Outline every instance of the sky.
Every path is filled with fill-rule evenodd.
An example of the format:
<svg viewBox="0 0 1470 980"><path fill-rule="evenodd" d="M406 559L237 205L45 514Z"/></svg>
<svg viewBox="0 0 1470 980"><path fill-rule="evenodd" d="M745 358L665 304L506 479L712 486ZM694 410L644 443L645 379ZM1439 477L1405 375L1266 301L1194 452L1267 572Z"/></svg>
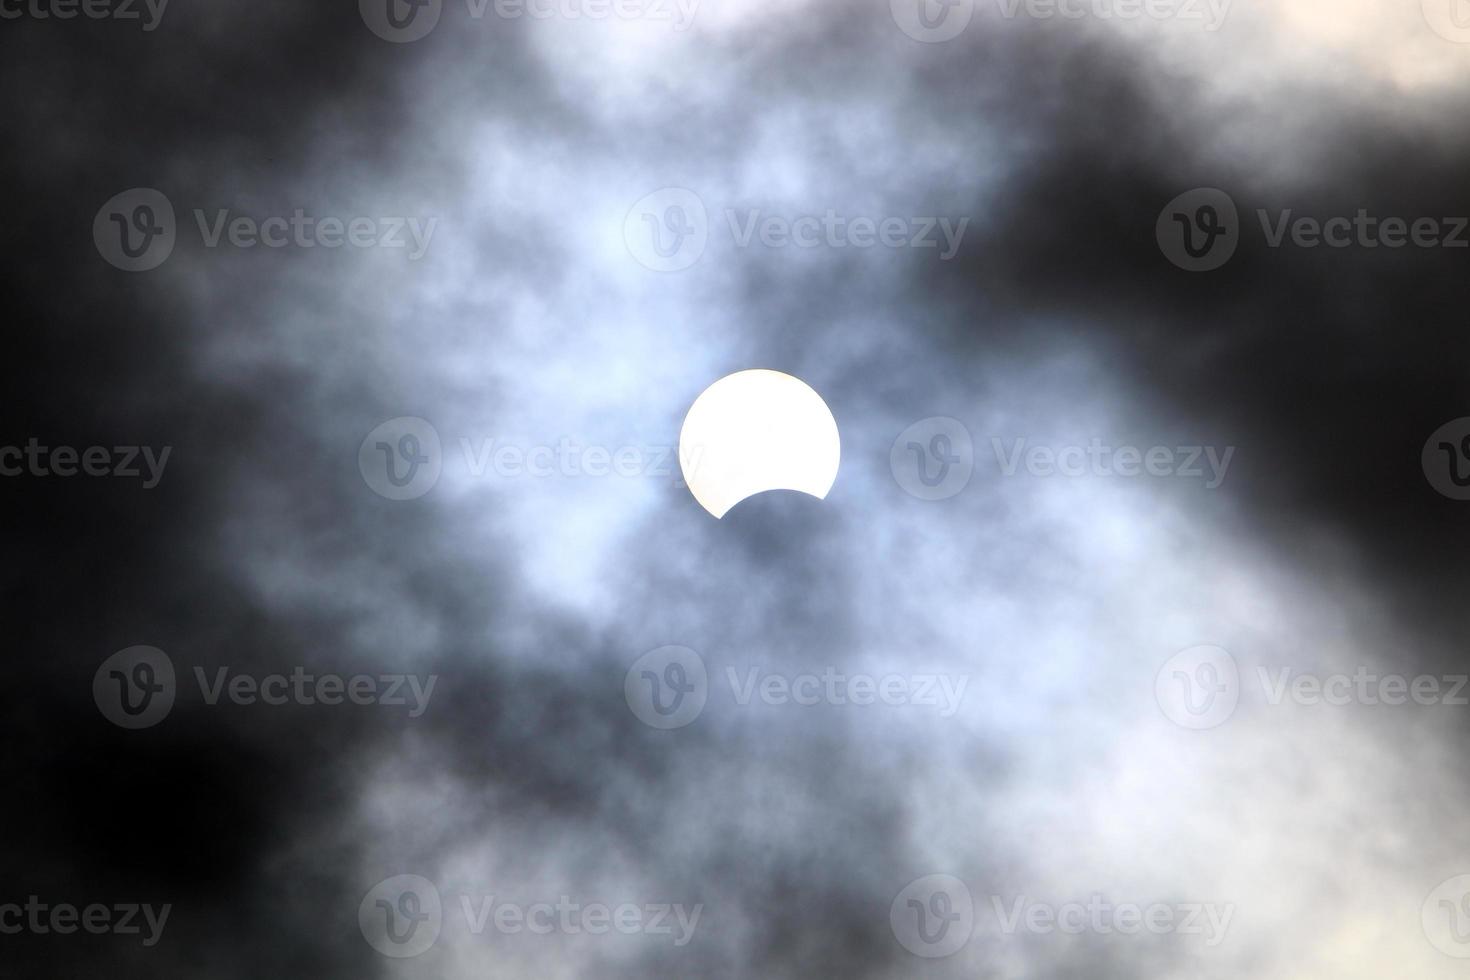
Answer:
<svg viewBox="0 0 1470 980"><path fill-rule="evenodd" d="M1457 0L891 0L454 0L184 5L0 0L10 336L0 470L10 556L4 580L12 671L0 752L8 799L0 859L0 959L7 975L422 977L1272 978L1458 977L1470 952L1470 828L1463 623L1470 441L1465 259L1470 253L1470 11ZM713 517L684 485L700 460L678 441L688 408L716 380L750 368L784 372L811 386L836 421L842 460L826 498L774 489Z"/></svg>

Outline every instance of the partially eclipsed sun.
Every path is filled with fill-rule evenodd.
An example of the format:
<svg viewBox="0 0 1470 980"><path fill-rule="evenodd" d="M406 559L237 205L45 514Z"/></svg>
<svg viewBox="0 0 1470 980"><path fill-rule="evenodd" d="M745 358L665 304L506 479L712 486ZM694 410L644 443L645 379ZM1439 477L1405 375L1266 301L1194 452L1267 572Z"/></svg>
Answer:
<svg viewBox="0 0 1470 980"><path fill-rule="evenodd" d="M684 480L698 503L718 519L745 498L770 490L796 490L824 500L836 480L840 459L840 438L835 419L821 396L803 381L778 371L760 369L737 372L715 382L695 400L684 420L679 441L679 457Z"/></svg>

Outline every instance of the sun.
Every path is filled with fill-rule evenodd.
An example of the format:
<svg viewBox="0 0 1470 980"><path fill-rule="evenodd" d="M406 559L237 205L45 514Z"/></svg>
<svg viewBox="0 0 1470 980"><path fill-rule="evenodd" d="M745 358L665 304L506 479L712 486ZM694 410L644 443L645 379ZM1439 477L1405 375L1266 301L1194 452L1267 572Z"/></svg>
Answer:
<svg viewBox="0 0 1470 980"><path fill-rule="evenodd" d="M796 490L824 500L835 481L840 463L840 436L834 416L820 395L802 380L775 370L757 369L730 374L711 385L693 402L680 433L679 453L684 479L698 504L718 519L745 498L770 490Z"/></svg>

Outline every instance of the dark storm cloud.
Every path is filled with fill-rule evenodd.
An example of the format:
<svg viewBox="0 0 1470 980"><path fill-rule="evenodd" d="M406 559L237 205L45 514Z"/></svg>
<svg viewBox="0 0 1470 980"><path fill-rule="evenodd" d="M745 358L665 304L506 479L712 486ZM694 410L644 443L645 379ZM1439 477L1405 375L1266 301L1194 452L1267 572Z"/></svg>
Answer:
<svg viewBox="0 0 1470 980"><path fill-rule="evenodd" d="M1459 326L1470 291L1459 269L1464 248L1269 248L1256 211L1326 219L1366 211L1381 218L1442 218L1470 213L1462 178L1470 149L1444 122L1464 111L1461 97L1427 97L1407 113L1394 102L1349 100L1325 85L1291 92L1319 113L1313 130L1274 152L1316 162L1301 181L1283 186L1209 149L1214 135L1239 125L1259 107L1209 102L1170 73L1125 63L1096 48L1064 59L1035 58L1029 84L986 105L1043 142L1040 152L1023 160L1006 188L983 203L993 216L968 238L961 262L922 266L922 294L949 305L974 356L1032 338L1083 333L1107 351L1119 383L1142 396L1137 429L1157 432L1160 417L1208 442L1240 446L1232 489L1249 509L1245 523L1283 559L1325 573L1345 559L1369 571L1406 620L1434 628L1410 649L1384 650L1387 655L1450 667L1460 662L1455 610L1470 570L1453 543L1460 527L1454 503L1433 491L1420 467L1420 447L1439 425L1463 414L1469 397L1462 368L1470 343ZM1155 217L1173 196L1199 185L1226 189L1241 210L1242 245L1226 267L1193 275L1165 262L1153 234Z"/></svg>
<svg viewBox="0 0 1470 980"><path fill-rule="evenodd" d="M391 128L403 107L380 49L348 8L253 5L229 9L180 5L168 10L158 32L142 34L114 22L6 22L2 59L11 150L1 164L12 207L8 308L16 328L6 366L7 444L173 446L172 464L155 490L98 479L5 480L12 566L7 578L16 695L5 715L6 772L14 803L7 825L6 900L173 903L162 947L148 951L114 937L6 936L6 963L21 976L77 971L105 961L120 975L155 975L164 961L224 976L290 968L320 975L359 975L372 965L371 951L326 929L322 913L341 897L340 868L353 843L329 838L272 872L264 862L341 812L344 746L355 752L383 735L358 712L254 715L182 705L162 729L126 733L106 723L90 700L91 674L111 650L144 641L173 652L182 673L195 664L265 665L350 660L331 624L273 623L240 592L225 557L214 553L225 475L259 440L259 461L320 458L289 421L302 411L289 369L245 392L201 383L184 354L203 325L155 285L119 274L103 263L88 239L89 213L126 186L161 185L182 201L200 190L230 194L297 165L321 126L339 126L341 114ZM361 141L340 146L355 168L392 145L353 126ZM325 504L329 482L298 499Z"/></svg>

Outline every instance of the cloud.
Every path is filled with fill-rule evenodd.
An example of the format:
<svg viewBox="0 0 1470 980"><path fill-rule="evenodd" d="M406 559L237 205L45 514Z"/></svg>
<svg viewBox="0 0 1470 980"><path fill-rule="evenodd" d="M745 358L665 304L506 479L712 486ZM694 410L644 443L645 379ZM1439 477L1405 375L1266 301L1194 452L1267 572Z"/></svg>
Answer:
<svg viewBox="0 0 1470 980"><path fill-rule="evenodd" d="M1 162L25 245L10 289L24 331L8 369L17 443L173 446L168 472L154 491L97 480L4 481L19 521L8 588L22 701L6 721L6 775L22 799L4 876L23 899L172 902L164 942L144 951L107 937L21 936L16 969L83 970L104 959L124 976L180 968L222 978L305 964L314 974L808 976L976 975L1381 974L1391 962L1428 978L1454 967L1421 933L1419 903L1458 867L1452 828L1465 791L1451 764L1463 725L1453 707L1273 704L1261 679L1276 671L1452 673L1464 568L1445 538L1454 505L1424 482L1418 452L1431 430L1464 411L1454 313L1465 301L1454 250L1269 247L1255 215L1465 215L1464 142L1448 125L1463 95L1449 45L1398 7L1325 19L1308 5L1233 13L1217 33L1170 24L978 19L952 42L914 41L881 5L704 3L687 32L653 21L477 18L452 3L422 41L389 43L346 8L169 9L158 31L134 37L115 23L24 22L0 76L36 94L8 110L23 153ZM669 454L691 400L718 376L753 366L792 372L823 394L843 434L843 470L825 503L786 492L751 498L716 523L692 501ZM208 705L191 678L220 666L244 673L436 674L435 696L420 719L383 705ZM992 901L1086 902L1097 893L1116 903L1230 903L1233 923L1218 946L1193 936L1006 934ZM208 247L193 214L438 219L422 258L382 247ZM1218 489L1187 478L1005 474L996 446L1084 447L1096 437L1114 446L1235 448ZM462 912L492 895L499 902L702 906L688 945L658 935L474 931ZM93 671L113 651L141 642L166 650L183 680L171 716L146 731L114 730L89 701ZM100 204L128 186L156 186L179 214L179 245L156 271L125 275L104 263L86 233ZM1152 231L1166 202L1201 185L1229 192L1243 219L1239 252L1219 271L1191 275L1165 261ZM365 943L354 913L371 887L400 873L434 881L445 909L439 940L420 958L391 962ZM1208 732L1175 726L1156 702L1155 676L1174 653L1204 643L1230 650L1243 678L1234 715ZM889 906L911 881L938 872L964 880L975 901L974 936L951 959L919 961L893 935ZM628 709L624 675L639 655L670 643L692 648L707 668L707 705L688 727L655 731ZM961 420L976 447L970 484L945 501L906 494L889 465L898 433L935 415ZM692 190L706 211L708 245L686 270L663 273L640 264L624 237L630 208L666 186ZM952 717L923 704L793 703L741 692L742 677L964 679ZM442 473L422 497L388 500L358 470L360 443L387 418L426 419L440 439ZM853 221L967 221L956 249L852 244ZM845 245L740 240L739 227L832 214ZM554 450L575 469L508 475L485 463L501 447ZM637 474L589 475L587 449L638 451Z"/></svg>

